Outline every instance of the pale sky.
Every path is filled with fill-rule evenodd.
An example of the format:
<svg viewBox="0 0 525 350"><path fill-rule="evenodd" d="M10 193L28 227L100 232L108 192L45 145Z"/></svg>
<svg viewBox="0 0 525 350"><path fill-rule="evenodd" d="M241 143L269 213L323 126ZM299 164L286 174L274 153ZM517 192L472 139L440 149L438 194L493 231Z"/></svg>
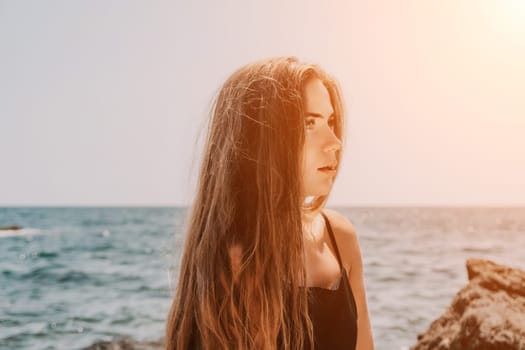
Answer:
<svg viewBox="0 0 525 350"><path fill-rule="evenodd" d="M342 165L329 205L480 206L525 205L525 0L352 1L248 1L0 1L0 205L189 205L194 195L202 137L211 100L221 83L237 68L252 61L273 56L292 55L321 66L337 77L342 87L347 109L347 137Z"/></svg>

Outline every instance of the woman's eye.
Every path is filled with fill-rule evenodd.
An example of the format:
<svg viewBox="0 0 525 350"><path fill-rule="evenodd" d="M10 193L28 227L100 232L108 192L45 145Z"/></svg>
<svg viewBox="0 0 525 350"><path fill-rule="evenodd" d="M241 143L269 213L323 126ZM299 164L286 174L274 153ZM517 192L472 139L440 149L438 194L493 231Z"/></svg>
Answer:
<svg viewBox="0 0 525 350"><path fill-rule="evenodd" d="M315 127L316 123L316 119L314 118L306 118L305 121L305 127L308 129L312 129ZM327 124L332 131L335 130L335 118L332 118L328 120Z"/></svg>

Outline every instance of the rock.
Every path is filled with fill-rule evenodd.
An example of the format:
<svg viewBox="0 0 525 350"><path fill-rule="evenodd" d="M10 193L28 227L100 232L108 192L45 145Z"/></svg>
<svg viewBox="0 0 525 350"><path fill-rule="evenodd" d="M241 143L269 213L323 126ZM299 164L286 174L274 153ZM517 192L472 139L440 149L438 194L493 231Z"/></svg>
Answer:
<svg viewBox="0 0 525 350"><path fill-rule="evenodd" d="M19 230L23 229L23 227L14 225L12 226L0 226L0 230Z"/></svg>
<svg viewBox="0 0 525 350"><path fill-rule="evenodd" d="M81 350L159 350L163 349L164 343L163 338L155 341L138 341L128 337L124 337L110 341L99 341L95 343L90 346Z"/></svg>
<svg viewBox="0 0 525 350"><path fill-rule="evenodd" d="M467 265L469 284L459 291L448 308L442 316L433 322L425 333L419 335L417 344L410 349L415 350L525 350L525 271L497 264L491 261L475 259L467 259Z"/></svg>

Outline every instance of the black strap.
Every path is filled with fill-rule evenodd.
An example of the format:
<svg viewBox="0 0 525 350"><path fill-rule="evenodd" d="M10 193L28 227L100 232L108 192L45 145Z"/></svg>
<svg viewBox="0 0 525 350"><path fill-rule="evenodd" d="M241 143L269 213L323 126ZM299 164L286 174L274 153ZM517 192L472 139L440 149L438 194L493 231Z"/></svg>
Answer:
<svg viewBox="0 0 525 350"><path fill-rule="evenodd" d="M325 221L328 232L332 243L335 249L336 255L341 269L341 271L343 267L342 264L342 260L340 256L339 250L336 241L335 236L332 230L332 228L326 215L321 210L321 213Z"/></svg>

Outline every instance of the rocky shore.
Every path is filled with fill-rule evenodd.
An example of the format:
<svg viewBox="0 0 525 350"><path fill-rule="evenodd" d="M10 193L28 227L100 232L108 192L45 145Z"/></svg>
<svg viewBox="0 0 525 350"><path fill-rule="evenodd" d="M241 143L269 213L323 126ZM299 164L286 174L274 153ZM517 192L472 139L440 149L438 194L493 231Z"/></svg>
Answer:
<svg viewBox="0 0 525 350"><path fill-rule="evenodd" d="M525 350L525 271L497 264L488 260L468 259L467 264L469 283L457 293L451 304L442 316L433 322L427 331L419 335L417 344L410 349L413 350Z"/></svg>

